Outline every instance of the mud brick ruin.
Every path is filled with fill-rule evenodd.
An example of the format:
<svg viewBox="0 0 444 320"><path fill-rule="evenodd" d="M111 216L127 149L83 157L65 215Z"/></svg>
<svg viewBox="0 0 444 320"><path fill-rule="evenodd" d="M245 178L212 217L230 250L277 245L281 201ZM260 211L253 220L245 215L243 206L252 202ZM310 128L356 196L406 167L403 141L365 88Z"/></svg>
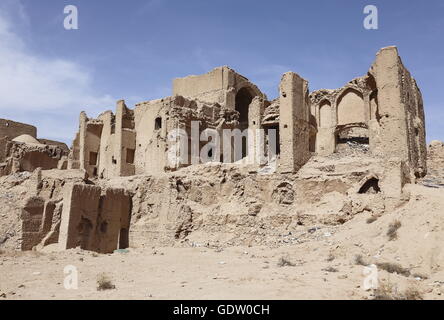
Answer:
<svg viewBox="0 0 444 320"><path fill-rule="evenodd" d="M62 143L36 139L35 127L4 120L0 122L0 175L6 175L23 171L33 172L30 178L34 190L23 206L21 248L25 250L56 243L63 249L78 247L99 252L108 252L131 245L170 244L178 241L193 242L193 236L206 235L208 242L223 241L229 243L260 242L276 231L310 222L329 224L342 224L363 211L383 212L397 206L409 196L403 192L403 186L425 176L427 154L423 100L417 84L401 61L396 47L386 47L378 52L374 63L364 76L353 80L340 89L309 91L308 81L293 72L284 73L279 86L279 98L270 101L253 83L226 66L217 68L206 74L174 79L172 97L138 103L134 109L128 108L123 100L117 102L116 112L106 111L94 119L81 112L79 130L69 151ZM168 162L168 153L174 145L168 137L175 128L180 128L192 136L192 121L199 122L199 134L208 128L221 132L225 129L263 129L266 135L273 129L278 141L275 159L277 172L262 175L260 169L271 163L246 163L241 162L261 141L251 138L239 157L214 159L212 163L194 164L192 160L175 163ZM192 158L191 147L187 159Z"/></svg>

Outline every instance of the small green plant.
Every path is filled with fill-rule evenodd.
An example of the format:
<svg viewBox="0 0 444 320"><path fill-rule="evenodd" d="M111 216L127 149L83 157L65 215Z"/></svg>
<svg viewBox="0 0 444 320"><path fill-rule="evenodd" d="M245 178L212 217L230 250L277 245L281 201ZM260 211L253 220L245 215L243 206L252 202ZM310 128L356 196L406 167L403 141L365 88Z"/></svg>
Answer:
<svg viewBox="0 0 444 320"><path fill-rule="evenodd" d="M387 236L388 236L390 241L396 240L398 237L397 231L401 226L401 222L398 220L396 220L390 224L387 232Z"/></svg>
<svg viewBox="0 0 444 320"><path fill-rule="evenodd" d="M97 282L97 290L100 291L108 290L112 290L116 288L114 284L112 282L107 275L103 274L101 274L98 279Z"/></svg>

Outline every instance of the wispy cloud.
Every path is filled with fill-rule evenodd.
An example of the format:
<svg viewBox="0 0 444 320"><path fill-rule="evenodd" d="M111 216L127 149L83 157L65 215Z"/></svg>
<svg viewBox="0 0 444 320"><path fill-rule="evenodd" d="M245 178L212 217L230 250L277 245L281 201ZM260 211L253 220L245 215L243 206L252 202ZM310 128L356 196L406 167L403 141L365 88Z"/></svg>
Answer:
<svg viewBox="0 0 444 320"><path fill-rule="evenodd" d="M39 127L39 133L49 136L69 140L73 135L76 125L77 117L72 117L85 108L89 112L94 113L106 107L114 104L115 99L106 94L97 94L94 90L93 76L85 67L69 60L59 58L51 59L34 54L28 49L24 40L14 31L17 23L22 26L29 24L25 10L19 1L7 1L0 4L0 115L21 114L20 120L25 122L27 114L31 123L39 125L39 114L43 113L57 115L57 122L43 121L46 127ZM61 132L58 127L71 128L72 132Z"/></svg>

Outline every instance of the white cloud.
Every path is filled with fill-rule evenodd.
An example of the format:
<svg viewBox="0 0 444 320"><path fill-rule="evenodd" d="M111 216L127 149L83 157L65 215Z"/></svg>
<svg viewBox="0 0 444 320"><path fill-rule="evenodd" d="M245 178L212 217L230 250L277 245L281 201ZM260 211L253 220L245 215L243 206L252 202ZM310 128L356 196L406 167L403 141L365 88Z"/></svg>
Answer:
<svg viewBox="0 0 444 320"><path fill-rule="evenodd" d="M67 140L71 139L77 126L77 116L72 116L85 109L93 115L98 111L114 105L115 101L110 95L102 95L94 92L92 74L81 65L77 63L63 59L51 59L35 55L29 51L23 39L14 30L18 27L11 22L18 21L27 26L27 19L20 2L5 1L0 7L0 118L4 114L11 116L12 112L19 114L28 114L32 117L29 121L38 126L39 132L54 137L58 137ZM52 114L56 118L52 125L42 118L41 122L51 127L39 127L38 113L45 113L47 117ZM59 129L55 126L61 122L65 122L69 128L72 128L72 133L64 132L55 133ZM23 122L23 115L19 118Z"/></svg>

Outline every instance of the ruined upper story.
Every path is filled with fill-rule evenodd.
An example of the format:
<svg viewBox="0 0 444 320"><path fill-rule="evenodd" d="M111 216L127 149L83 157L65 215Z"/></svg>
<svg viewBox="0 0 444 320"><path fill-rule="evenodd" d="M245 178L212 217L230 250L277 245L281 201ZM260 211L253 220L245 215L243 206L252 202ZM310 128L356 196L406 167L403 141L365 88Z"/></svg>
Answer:
<svg viewBox="0 0 444 320"><path fill-rule="evenodd" d="M193 154L187 154L188 162L169 163L168 155L173 147L169 134L178 127L191 135L191 122L196 121L200 124L199 134L208 128L216 130L229 129L261 129L265 131L265 142L251 139L243 149L242 157L249 157L249 147L267 149L267 135L270 130L275 130L278 141L276 153L278 172L297 172L313 155L328 156L335 153L341 153L353 148L369 155L388 160L398 159L408 167L409 178L422 177L426 172L426 154L424 108L421 93L415 81L403 64L396 47L387 47L379 51L373 64L364 76L354 79L340 89L322 89L310 93L307 80L292 72L284 74L279 85L279 97L271 101L248 79L226 66L216 68L205 74L173 79L172 97L138 103L134 109L128 108L123 100L118 102L116 112L106 111L96 119L90 119L82 112L80 119L80 130L74 142L70 158L71 168L85 169L91 177L106 178L139 174L155 174L167 171L173 171L193 163ZM225 159L215 156L214 161L235 162L240 159ZM268 164L258 163L258 167Z"/></svg>

